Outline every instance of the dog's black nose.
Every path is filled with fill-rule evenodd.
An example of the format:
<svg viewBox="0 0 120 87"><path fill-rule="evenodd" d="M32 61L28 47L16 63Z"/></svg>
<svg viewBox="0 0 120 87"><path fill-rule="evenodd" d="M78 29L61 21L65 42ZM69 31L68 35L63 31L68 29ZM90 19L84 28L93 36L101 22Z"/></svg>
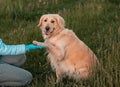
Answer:
<svg viewBox="0 0 120 87"><path fill-rule="evenodd" d="M48 27L47 25L45 29L47 30L45 31L47 31L51 30L50 29L49 25Z"/></svg>

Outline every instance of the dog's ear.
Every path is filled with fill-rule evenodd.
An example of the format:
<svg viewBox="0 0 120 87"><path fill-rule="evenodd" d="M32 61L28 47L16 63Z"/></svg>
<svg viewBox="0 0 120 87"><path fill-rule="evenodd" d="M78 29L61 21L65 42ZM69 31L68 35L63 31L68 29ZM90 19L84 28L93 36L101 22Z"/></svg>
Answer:
<svg viewBox="0 0 120 87"><path fill-rule="evenodd" d="M63 29L65 25L65 21L64 20L60 15L56 14L55 17L56 20L59 27Z"/></svg>
<svg viewBox="0 0 120 87"><path fill-rule="evenodd" d="M42 22L45 16L44 14L43 17L42 15L39 21L39 24L36 26L38 27L42 26Z"/></svg>

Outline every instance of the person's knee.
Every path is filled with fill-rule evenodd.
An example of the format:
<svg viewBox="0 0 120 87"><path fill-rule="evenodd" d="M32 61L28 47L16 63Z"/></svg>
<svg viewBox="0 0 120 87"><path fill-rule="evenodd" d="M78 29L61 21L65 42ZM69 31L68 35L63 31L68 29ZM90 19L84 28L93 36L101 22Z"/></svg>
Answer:
<svg viewBox="0 0 120 87"><path fill-rule="evenodd" d="M20 78L15 80L11 81L13 80L9 81L0 82L0 86L10 86L11 87L16 86L14 87L19 86L24 86L29 84L32 80L32 78L33 78L31 73L26 71L25 75L23 76L25 77L21 76L23 77L18 77Z"/></svg>
<svg viewBox="0 0 120 87"><path fill-rule="evenodd" d="M19 66L20 66L24 64L26 60L26 56L24 55L20 55L16 56L17 61L12 65Z"/></svg>
<svg viewBox="0 0 120 87"><path fill-rule="evenodd" d="M1 64L0 65L0 74L1 72L0 77L0 87L1 85L6 86L13 86L11 87L16 86L24 86L28 84L32 81L32 77L33 78L31 73L25 70L11 65L7 64L3 64L5 63Z"/></svg>
<svg viewBox="0 0 120 87"><path fill-rule="evenodd" d="M22 66L20 65L24 64L25 60L26 62L26 57L23 53L22 55L16 55L10 56L12 55L8 56L2 56L0 61L10 64L17 66Z"/></svg>

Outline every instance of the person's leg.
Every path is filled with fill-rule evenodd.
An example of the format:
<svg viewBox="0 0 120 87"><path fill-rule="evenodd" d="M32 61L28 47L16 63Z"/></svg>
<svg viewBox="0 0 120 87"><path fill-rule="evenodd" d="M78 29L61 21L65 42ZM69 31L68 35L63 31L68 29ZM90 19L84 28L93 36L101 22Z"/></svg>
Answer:
<svg viewBox="0 0 120 87"><path fill-rule="evenodd" d="M23 69L19 68L18 67L3 63L0 63L0 86L9 86L13 87L16 86L14 87L18 86L22 86L26 85L30 83L32 79L32 74L29 72Z"/></svg>
<svg viewBox="0 0 120 87"><path fill-rule="evenodd" d="M11 55L13 56L10 55L6 56L2 56L0 59L0 61L4 62L5 63L6 63L17 66L22 66L20 65L24 64L25 60L26 62L26 57L23 53L22 55Z"/></svg>

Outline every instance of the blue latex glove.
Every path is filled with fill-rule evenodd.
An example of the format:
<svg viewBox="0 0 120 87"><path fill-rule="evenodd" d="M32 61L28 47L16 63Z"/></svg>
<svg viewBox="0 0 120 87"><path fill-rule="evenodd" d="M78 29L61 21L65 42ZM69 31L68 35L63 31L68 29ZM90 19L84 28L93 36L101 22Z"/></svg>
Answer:
<svg viewBox="0 0 120 87"><path fill-rule="evenodd" d="M33 44L28 44L30 45L26 45L25 47L27 51L29 51L37 49L42 49L46 47L42 46L38 46Z"/></svg>

